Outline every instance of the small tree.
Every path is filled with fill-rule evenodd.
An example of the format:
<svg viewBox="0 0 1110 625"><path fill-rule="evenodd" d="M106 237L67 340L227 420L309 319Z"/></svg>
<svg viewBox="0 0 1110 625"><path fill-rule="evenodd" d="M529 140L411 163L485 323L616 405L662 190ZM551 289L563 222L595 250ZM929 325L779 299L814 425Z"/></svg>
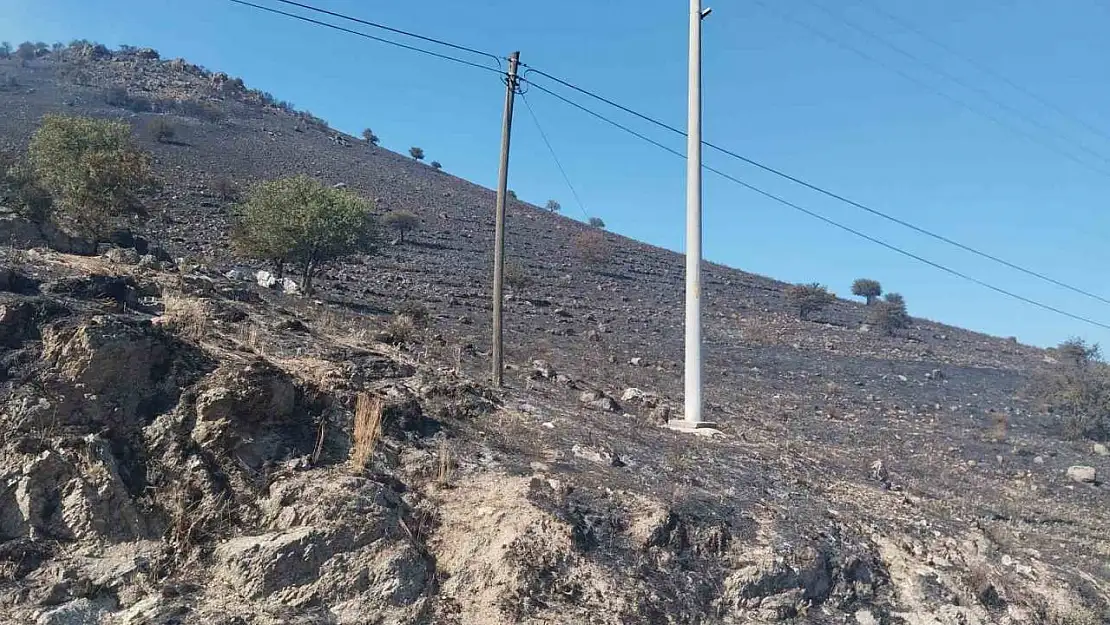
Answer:
<svg viewBox="0 0 1110 625"><path fill-rule="evenodd" d="M442 165L440 162L436 161L431 161L430 166L434 169L438 171L442 169Z"/></svg>
<svg viewBox="0 0 1110 625"><path fill-rule="evenodd" d="M872 305L878 297L882 295L882 288L880 283L876 280L864 278L856 279L852 286L852 294L856 296L865 298L867 305Z"/></svg>
<svg viewBox="0 0 1110 625"><path fill-rule="evenodd" d="M151 120L149 127L151 134L158 143L168 143L172 141L176 135L176 130L172 123L162 115Z"/></svg>
<svg viewBox="0 0 1110 625"><path fill-rule="evenodd" d="M786 289L786 295L789 302L797 311L800 319L807 320L812 313L822 310L835 300L835 296L828 291L826 287L818 283L792 285Z"/></svg>
<svg viewBox="0 0 1110 625"><path fill-rule="evenodd" d="M420 225L420 219L413 213L406 211L395 211L388 214L383 218L383 222L386 227L398 233L399 241L402 245L404 243L405 235L409 232L416 230Z"/></svg>
<svg viewBox="0 0 1110 625"><path fill-rule="evenodd" d="M588 222L590 226L596 228L600 229L604 229L606 226L605 222L601 218L595 217L591 217Z"/></svg>
<svg viewBox="0 0 1110 625"><path fill-rule="evenodd" d="M610 252L603 233L597 230L580 233L574 237L573 242L574 250L578 258L588 265L596 267L602 266L609 260Z"/></svg>
<svg viewBox="0 0 1110 625"><path fill-rule="evenodd" d="M9 42L5 41L0 43L0 59L7 59L11 57L12 53L12 46Z"/></svg>
<svg viewBox="0 0 1110 625"><path fill-rule="evenodd" d="M516 200L518 199L517 195L515 191L511 189L507 189L507 198L512 200Z"/></svg>
<svg viewBox="0 0 1110 625"><path fill-rule="evenodd" d="M150 156L133 145L130 126L125 123L81 117L47 115L33 136L28 151L30 164L39 183L52 194L66 224L99 242L120 218L141 215L142 209L137 194L154 183L150 163Z"/></svg>
<svg viewBox="0 0 1110 625"><path fill-rule="evenodd" d="M548 212L555 213L560 212L561 208L561 204L556 200L552 199L547 201L545 208Z"/></svg>
<svg viewBox="0 0 1110 625"><path fill-rule="evenodd" d="M911 324L904 299L899 293L888 293L883 300L874 304L869 315L869 321L872 326L888 334L893 334L894 330L905 328Z"/></svg>
<svg viewBox="0 0 1110 625"><path fill-rule="evenodd" d="M1089 343L1083 339L1078 337L1072 337L1060 344L1056 349L1064 362L1071 365L1081 367L1086 367L1095 362L1100 362L1102 359L1100 346L1096 343Z"/></svg>
<svg viewBox="0 0 1110 625"><path fill-rule="evenodd" d="M16 57L23 61L28 61L34 59L36 56L36 51L35 46L32 42L26 41L18 45L16 52Z"/></svg>
<svg viewBox="0 0 1110 625"><path fill-rule="evenodd" d="M369 144L374 145L378 145L379 141L379 138L371 129L367 128L362 132L362 138Z"/></svg>
<svg viewBox="0 0 1110 625"><path fill-rule="evenodd" d="M419 162L425 158L425 154L422 148L413 146L415 147L411 147L409 152L411 157Z"/></svg>
<svg viewBox="0 0 1110 625"><path fill-rule="evenodd" d="M312 282L322 263L366 250L372 241L374 228L369 202L346 189L331 187L304 175L261 183L252 189L246 203L240 207L232 234L236 250L247 256L274 261L280 272L287 261L300 268L302 291L312 293Z"/></svg>

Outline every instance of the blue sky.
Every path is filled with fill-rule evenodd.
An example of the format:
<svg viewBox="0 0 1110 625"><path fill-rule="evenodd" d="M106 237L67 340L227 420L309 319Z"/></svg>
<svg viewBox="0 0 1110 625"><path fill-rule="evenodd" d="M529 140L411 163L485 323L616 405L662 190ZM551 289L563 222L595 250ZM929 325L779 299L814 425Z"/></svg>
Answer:
<svg viewBox="0 0 1110 625"><path fill-rule="evenodd" d="M1110 37L1110 5L1096 0L1069 0L1051 4L1029 0L770 0L710 3L715 12L704 24L705 138L942 234L1109 297L1106 271L1110 264ZM370 125L388 148L403 152L416 144L454 173L490 187L496 179L503 88L497 76L216 0L156 2L141 0L5 0L0 5L0 40L68 41L75 38L144 46L238 76L354 134ZM681 127L685 125L686 3L682 0L563 0L556 2L412 0L401 2L314 0L320 6L498 53L521 50L523 62L583 85ZM1028 306L890 252L708 174L705 178L705 252L708 259L787 281L818 281L845 295L855 277L870 276L906 296L912 314L1045 346L1077 334L1110 346L1110 332ZM589 212L602 217L613 231L679 251L683 250L685 163L534 90L527 95ZM1046 284L931 240L708 151L705 162L851 226L992 283L1109 324L1110 306ZM556 197L567 215L582 217L524 107L518 106L509 184L523 199L539 204ZM871 10L873 3L1066 111L1066 117ZM1006 110L854 30L817 6L826 8L1005 103ZM684 141L610 111L604 111L682 151ZM886 68L831 43L781 16L785 15L880 60ZM1031 140L937 94L939 90L1038 139ZM928 86L908 81L891 67Z"/></svg>

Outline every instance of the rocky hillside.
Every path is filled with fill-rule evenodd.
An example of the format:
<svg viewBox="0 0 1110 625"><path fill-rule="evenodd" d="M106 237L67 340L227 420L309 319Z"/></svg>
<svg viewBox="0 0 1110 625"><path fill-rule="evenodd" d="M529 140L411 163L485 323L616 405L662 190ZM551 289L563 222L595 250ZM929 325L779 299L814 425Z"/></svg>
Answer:
<svg viewBox="0 0 1110 625"><path fill-rule="evenodd" d="M719 266L706 266L706 397L722 434L695 438L659 427L681 404L682 258L608 233L609 260L601 267L578 261L572 240L587 227L518 202L509 207L508 254L531 280L512 289L506 309L507 388L489 389L486 380L493 192L343 134L245 88L240 81L141 49L119 54L83 46L28 61L0 61L0 145L20 150L45 112L124 118L155 157L163 187L145 200L153 213L142 234L99 257L79 242L3 214L0 399L0 613L14 623L612 623L1100 623L1110 619L1110 552L1106 448L1066 438L1059 422L1025 399L1032 376L1060 366L1044 351L918 319L892 337L866 330L864 306L841 300L804 322L789 310L782 283ZM312 299L261 287L248 277L261 268L230 257L227 235L234 192L257 180L303 172L372 197L380 213L404 209L420 215L423 227L405 242L327 268ZM381 436L361 467L348 459L365 445L365 415L381 415ZM176 131L171 142L154 141L151 119L168 119Z"/></svg>

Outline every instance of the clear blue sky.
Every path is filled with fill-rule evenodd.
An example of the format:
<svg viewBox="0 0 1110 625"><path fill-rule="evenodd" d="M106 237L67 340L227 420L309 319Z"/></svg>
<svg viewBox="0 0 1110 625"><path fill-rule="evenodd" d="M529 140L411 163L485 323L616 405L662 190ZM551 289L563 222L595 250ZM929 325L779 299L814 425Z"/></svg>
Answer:
<svg viewBox="0 0 1110 625"><path fill-rule="evenodd" d="M1110 80L1110 1L1076 0L1048 3L1025 0L771 0L775 13L753 1L719 1L704 26L705 138L972 245L1110 297ZM503 90L497 76L216 0L153 2L142 0L4 0L0 5L0 40L68 41L77 38L147 47L229 73L327 119L337 128L354 133L369 125L395 151L418 145L452 172L489 187L495 183ZM520 49L524 61L683 127L685 118L686 10L685 0L562 0L558 2L411 0L404 2L312 0L321 6L499 53ZM820 281L845 295L853 278L867 275L904 294L913 314L1046 346L1078 334L1110 346L1110 333L1006 298L841 232L707 173L705 180L705 248L708 259L787 281ZM684 163L534 90L528 96L590 213L601 216L613 231L679 251L683 249ZM706 162L869 233L1008 289L1110 324L1110 307L994 265L707 151ZM569 216L581 215L522 105L517 115L509 186L532 203L558 198ZM1104 173L1097 173L780 18L782 12L1073 154ZM874 3L1101 130L1098 135L876 14L865 3ZM825 6L1027 114L1051 134L886 48L813 6ZM681 150L683 141L631 120L630 124Z"/></svg>

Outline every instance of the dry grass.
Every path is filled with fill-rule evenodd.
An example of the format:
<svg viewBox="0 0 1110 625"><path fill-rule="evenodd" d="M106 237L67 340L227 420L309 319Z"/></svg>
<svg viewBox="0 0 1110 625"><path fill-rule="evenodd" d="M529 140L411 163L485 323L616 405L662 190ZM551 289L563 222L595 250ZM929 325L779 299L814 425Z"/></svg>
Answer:
<svg viewBox="0 0 1110 625"><path fill-rule="evenodd" d="M441 488L446 488L450 486L452 481L451 458L450 450L446 442L442 442L439 447L438 454L438 467L436 477L436 485Z"/></svg>
<svg viewBox="0 0 1110 625"><path fill-rule="evenodd" d="M207 335L210 322L208 310L203 300L187 297L177 293L167 293L162 296L166 316L170 318L170 324L181 336L194 341L199 341Z"/></svg>
<svg viewBox="0 0 1110 625"><path fill-rule="evenodd" d="M365 469L382 434L382 419L383 403L381 399L361 392L357 397L354 418L354 439L351 451L351 465L354 470L359 471Z"/></svg>

